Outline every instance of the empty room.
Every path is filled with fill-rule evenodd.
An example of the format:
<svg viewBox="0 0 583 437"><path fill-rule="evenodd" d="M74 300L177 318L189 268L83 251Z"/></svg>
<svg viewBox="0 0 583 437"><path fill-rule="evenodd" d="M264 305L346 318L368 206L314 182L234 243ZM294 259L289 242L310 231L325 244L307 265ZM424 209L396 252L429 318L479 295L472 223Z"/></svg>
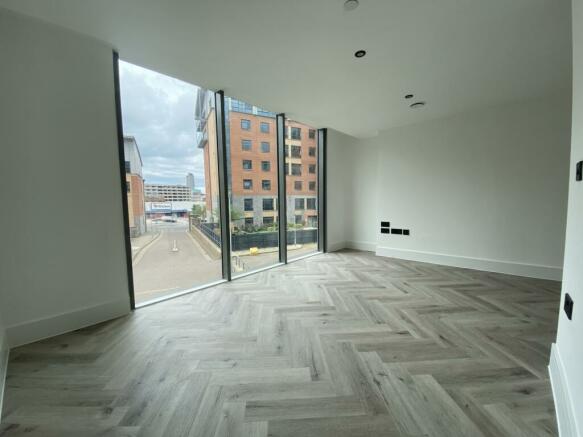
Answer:
<svg viewBox="0 0 583 437"><path fill-rule="evenodd" d="M0 435L40 437L234 436L239 437L583 437L583 112L583 0L238 0L0 0Z"/></svg>

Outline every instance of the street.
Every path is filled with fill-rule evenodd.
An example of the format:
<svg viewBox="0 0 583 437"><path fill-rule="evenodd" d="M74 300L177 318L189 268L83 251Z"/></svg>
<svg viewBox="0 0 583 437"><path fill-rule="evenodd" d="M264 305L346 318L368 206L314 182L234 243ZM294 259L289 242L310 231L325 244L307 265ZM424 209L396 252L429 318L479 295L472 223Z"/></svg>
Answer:
<svg viewBox="0 0 583 437"><path fill-rule="evenodd" d="M188 233L188 221L178 219L176 223L166 222L148 222L148 233L160 234L143 247L139 247L133 262L134 286L136 303L142 303L171 293L217 281L222 279L221 260L211 260L200 246Z"/></svg>

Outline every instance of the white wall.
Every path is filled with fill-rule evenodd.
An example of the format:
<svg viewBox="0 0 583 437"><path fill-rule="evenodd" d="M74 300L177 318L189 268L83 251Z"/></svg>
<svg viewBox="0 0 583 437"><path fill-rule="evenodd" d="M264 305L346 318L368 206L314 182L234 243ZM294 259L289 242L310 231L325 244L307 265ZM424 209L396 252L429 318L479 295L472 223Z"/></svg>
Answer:
<svg viewBox="0 0 583 437"><path fill-rule="evenodd" d="M346 246L346 241L347 191L349 188L347 173L349 162L347 156L355 146L357 140L354 138L336 131L332 129L328 129L327 146L327 240L328 250L333 251L341 249Z"/></svg>
<svg viewBox="0 0 583 437"><path fill-rule="evenodd" d="M550 367L561 436L568 436L572 435L583 436L583 273L583 182L575 182L576 162L583 160L583 0L573 0L573 97L572 130L569 182L569 195L565 254L561 303L557 340L553 352ZM572 321L568 319L563 310L565 293L569 293L574 302Z"/></svg>
<svg viewBox="0 0 583 437"><path fill-rule="evenodd" d="M365 140L360 140L355 147L350 148L348 154L349 168L346 175L350 179L345 207L348 214L346 227L347 231L347 246L354 249L370 251L376 251L377 245L377 235L379 231L379 216L380 206L378 200L379 191L383 188L379 186L379 148Z"/></svg>
<svg viewBox="0 0 583 437"><path fill-rule="evenodd" d="M8 356L9 349L7 339L5 334L5 330L1 313L0 316L0 422L1 420L1 416L3 400L4 389L5 383L5 377L7 368ZM2 309L0 306L0 310Z"/></svg>
<svg viewBox="0 0 583 437"><path fill-rule="evenodd" d="M129 306L115 116L112 49L94 40L11 13L0 8L0 138L2 154L0 161L0 186L2 202L1 227L3 234L0 249L0 302L11 346L74 329L127 313Z"/></svg>
<svg viewBox="0 0 583 437"><path fill-rule="evenodd" d="M349 246L376 247L377 254L531 276L560 279L566 216L568 157L570 130L570 98L566 97L543 98L479 110L419 124L392 129L381 133L378 137L361 141L352 153L352 198L356 203L348 226ZM380 220L390 221L393 227L410 229L412 236L380 235Z"/></svg>

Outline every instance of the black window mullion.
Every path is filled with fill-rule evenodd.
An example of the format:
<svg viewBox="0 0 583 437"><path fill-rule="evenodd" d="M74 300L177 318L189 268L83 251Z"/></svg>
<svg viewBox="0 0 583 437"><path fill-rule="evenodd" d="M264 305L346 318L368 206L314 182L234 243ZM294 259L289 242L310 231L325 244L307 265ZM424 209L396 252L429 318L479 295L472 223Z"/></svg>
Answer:
<svg viewBox="0 0 583 437"><path fill-rule="evenodd" d="M220 215L221 243L222 271L224 279L230 281L232 276L231 269L230 220L228 194L228 181L226 131L226 121L224 109L225 104L223 91L217 91L215 95L216 134L217 140L218 173L219 191Z"/></svg>
<svg viewBox="0 0 583 437"><path fill-rule="evenodd" d="M279 238L279 260L283 263L287 263L287 226L286 197L286 184L285 161L285 114L277 114L277 159L278 181L278 216Z"/></svg>
<svg viewBox="0 0 583 437"><path fill-rule="evenodd" d="M119 54L114 50L113 55L114 85L117 132L121 185L122 199L122 210L124 225L124 238L126 257L128 287L130 307L133 311L135 308L135 300L131 243L129 225L129 212L127 194L129 186L126 180L126 174L129 170L129 161L125 160L122 114L120 91L119 66Z"/></svg>
<svg viewBox="0 0 583 437"><path fill-rule="evenodd" d="M321 252L327 252L327 229L326 206L327 202L326 195L326 163L327 159L326 155L327 151L327 129L318 129L317 144L317 154L318 176L318 215L318 250Z"/></svg>

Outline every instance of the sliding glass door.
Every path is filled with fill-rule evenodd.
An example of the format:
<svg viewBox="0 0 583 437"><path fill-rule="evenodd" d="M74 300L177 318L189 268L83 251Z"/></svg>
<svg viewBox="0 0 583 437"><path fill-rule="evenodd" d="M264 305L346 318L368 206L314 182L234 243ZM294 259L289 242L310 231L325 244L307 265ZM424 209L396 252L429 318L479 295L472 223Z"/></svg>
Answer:
<svg viewBox="0 0 583 437"><path fill-rule="evenodd" d="M220 227L218 208L218 172L216 130L214 111L214 93L188 83L125 62L119 61L121 105L123 118L125 169L129 229L131 244L135 304L139 305L217 281L222 279L221 260Z"/></svg>

